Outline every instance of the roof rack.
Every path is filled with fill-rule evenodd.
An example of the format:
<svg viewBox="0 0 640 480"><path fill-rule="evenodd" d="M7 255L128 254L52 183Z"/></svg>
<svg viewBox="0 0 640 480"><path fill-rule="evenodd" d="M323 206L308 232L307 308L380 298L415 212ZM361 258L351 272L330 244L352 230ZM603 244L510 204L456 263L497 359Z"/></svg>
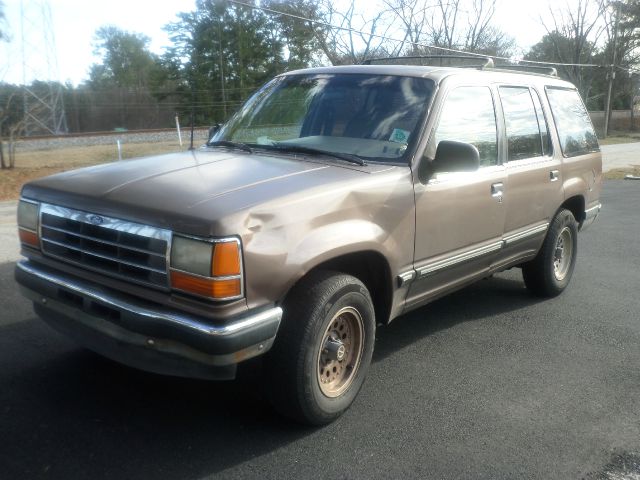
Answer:
<svg viewBox="0 0 640 480"><path fill-rule="evenodd" d="M496 69L502 70L521 71L542 74L557 77L558 75L557 69L554 67L527 65L498 65L493 67Z"/></svg>
<svg viewBox="0 0 640 480"><path fill-rule="evenodd" d="M405 56L385 57L365 59L361 64L368 65L380 62L406 61L409 60L439 60L439 64L429 66L440 66L470 68L492 68L494 65L493 59L489 56L471 55L417 55L415 56ZM459 65L445 64L444 60L480 60L485 62L481 64L469 65ZM454 62L446 62L450 64Z"/></svg>
<svg viewBox="0 0 640 480"><path fill-rule="evenodd" d="M401 56L385 57L365 59L361 64L368 65L400 61L408 65L408 61L423 60L429 60L431 63L420 65L427 66L436 66L466 68L493 69L509 71L526 72L546 75L558 77L557 69L549 66L527 65L513 65L509 64L495 65L493 60L490 56L470 55L416 55L412 56ZM467 60L484 61L480 64L454 64L458 61L464 61Z"/></svg>

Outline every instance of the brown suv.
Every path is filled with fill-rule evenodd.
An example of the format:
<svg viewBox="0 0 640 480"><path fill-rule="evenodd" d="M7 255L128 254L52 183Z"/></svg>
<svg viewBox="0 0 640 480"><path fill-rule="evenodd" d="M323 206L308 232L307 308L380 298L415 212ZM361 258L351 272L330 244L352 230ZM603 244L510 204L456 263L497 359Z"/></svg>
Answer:
<svg viewBox="0 0 640 480"><path fill-rule="evenodd" d="M24 258L16 267L16 279L42 319L85 346L117 361L153 372L210 379L233 379L238 363L263 353L267 390L279 412L304 422L320 424L334 420L352 403L362 385L371 360L376 326L481 278L514 266L522 268L525 284L535 295L552 296L561 293L571 279L576 257L578 231L591 223L600 210L601 160L596 136L579 95L572 85L551 76L502 71L389 65L365 65L302 70L279 76L259 90L200 150L86 168L34 181L24 187L17 217Z"/></svg>

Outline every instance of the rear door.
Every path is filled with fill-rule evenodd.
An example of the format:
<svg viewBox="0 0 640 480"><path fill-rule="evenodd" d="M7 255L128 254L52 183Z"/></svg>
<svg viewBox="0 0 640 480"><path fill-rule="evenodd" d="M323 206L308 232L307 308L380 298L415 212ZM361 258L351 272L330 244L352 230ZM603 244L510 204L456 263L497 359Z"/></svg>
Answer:
<svg viewBox="0 0 640 480"><path fill-rule="evenodd" d="M554 155L554 151L547 119L551 115L543 106L543 98L535 89L525 85L507 85L498 87L498 92L505 129L506 157L506 183L504 191L504 200L507 205L505 220L504 247L496 258L493 268L498 269L503 266L534 255L540 247L550 222L558 206L562 204L561 155Z"/></svg>

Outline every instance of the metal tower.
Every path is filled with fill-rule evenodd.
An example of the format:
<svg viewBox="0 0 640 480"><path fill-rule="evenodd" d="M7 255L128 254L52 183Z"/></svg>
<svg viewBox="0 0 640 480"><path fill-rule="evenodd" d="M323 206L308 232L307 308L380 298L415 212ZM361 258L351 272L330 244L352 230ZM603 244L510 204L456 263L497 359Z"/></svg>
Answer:
<svg viewBox="0 0 640 480"><path fill-rule="evenodd" d="M22 60L25 136L35 135L62 134L68 131L63 99L63 86L58 80L58 73L57 56L50 4L48 0L21 0L21 52Z"/></svg>

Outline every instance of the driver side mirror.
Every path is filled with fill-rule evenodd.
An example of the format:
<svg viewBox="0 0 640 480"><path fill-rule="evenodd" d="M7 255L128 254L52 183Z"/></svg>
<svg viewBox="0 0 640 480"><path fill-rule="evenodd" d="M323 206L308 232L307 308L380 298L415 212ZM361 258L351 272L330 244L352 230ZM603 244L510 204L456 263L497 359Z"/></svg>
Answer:
<svg viewBox="0 0 640 480"><path fill-rule="evenodd" d="M419 176L421 182L426 183L433 174L440 172L470 172L478 170L480 165L479 150L473 145L468 143L448 140L443 140L438 143L435 155L435 158L431 161L425 158L421 161Z"/></svg>

